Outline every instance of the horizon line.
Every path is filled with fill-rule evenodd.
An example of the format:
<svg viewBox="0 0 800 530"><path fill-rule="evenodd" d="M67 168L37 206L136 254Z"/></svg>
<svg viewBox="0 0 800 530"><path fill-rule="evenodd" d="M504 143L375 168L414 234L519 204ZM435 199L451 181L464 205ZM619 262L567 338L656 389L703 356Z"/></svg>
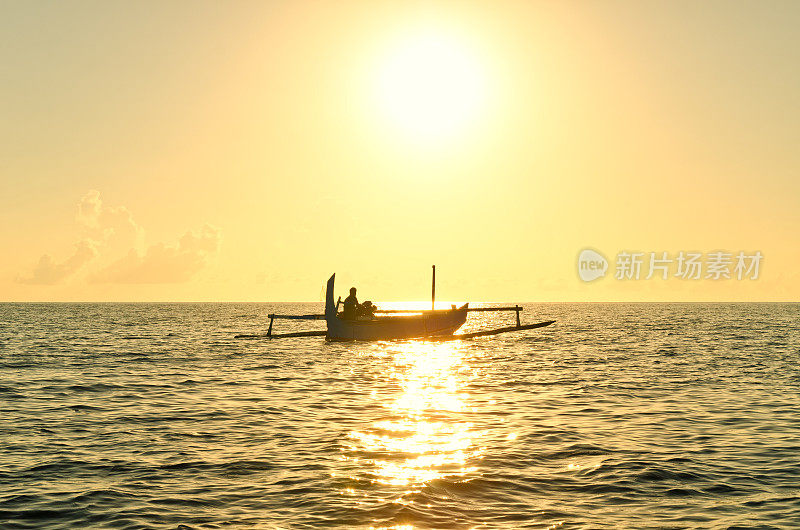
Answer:
<svg viewBox="0 0 800 530"><path fill-rule="evenodd" d="M286 300L282 301L222 300L217 301L207 300L161 300L139 301L111 300L100 301L80 300L69 301L45 300L10 300L8 301L0 301L0 304L278 304L324 304L324 301L296 301ZM581 300L551 301L527 301L521 302L499 301L480 301L468 302L472 304L506 304L510 303L523 304L604 304L608 303L617 304L707 304L711 303L724 304L744 303L767 304L793 304L800 303L800 300L735 300L731 301L709 300L695 300L687 301L673 300L647 301L643 300L637 301L614 300L592 301ZM395 304L400 303L430 303L423 300L405 301L396 300L392 301L376 301L375 303ZM441 304L458 303L467 303L463 301L451 301L441 301Z"/></svg>

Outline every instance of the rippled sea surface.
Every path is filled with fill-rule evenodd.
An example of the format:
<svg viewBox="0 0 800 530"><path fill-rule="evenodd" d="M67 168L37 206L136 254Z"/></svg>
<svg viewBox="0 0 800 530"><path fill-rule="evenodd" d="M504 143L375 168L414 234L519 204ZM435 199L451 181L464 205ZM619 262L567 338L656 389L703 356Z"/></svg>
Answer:
<svg viewBox="0 0 800 530"><path fill-rule="evenodd" d="M273 340L238 340L233 335L265 331L268 313L319 313L320 304L0 304L0 528L380 528L800 528L800 304L528 304L522 321L558 320L548 328L465 341L328 344L320 337ZM514 317L507 314L472 313L465 331L508 325ZM319 322L280 321L275 330L321 327Z"/></svg>

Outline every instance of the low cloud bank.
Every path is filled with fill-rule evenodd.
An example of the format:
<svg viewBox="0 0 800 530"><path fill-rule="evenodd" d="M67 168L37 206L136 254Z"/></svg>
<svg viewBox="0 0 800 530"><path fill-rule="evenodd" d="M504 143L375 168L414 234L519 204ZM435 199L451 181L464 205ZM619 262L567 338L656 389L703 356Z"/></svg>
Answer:
<svg viewBox="0 0 800 530"><path fill-rule="evenodd" d="M89 280L94 283L125 283L129 284L152 283L180 283L188 281L207 264L209 257L218 251L220 240L220 230L207 224L197 233L190 231L183 235L176 246L162 243L151 245L142 256L133 248L128 254L100 271L90 276Z"/></svg>
<svg viewBox="0 0 800 530"><path fill-rule="evenodd" d="M108 265L88 275L88 280L93 283L181 283L189 280L207 265L211 257L219 251L221 231L206 223L199 232L187 231L174 245L161 242L150 245L142 253L144 230L135 221L130 211L124 206L108 206L103 204L98 191L91 190L79 201L76 219L85 235L76 245L76 250L71 256L59 262L48 254L42 255L31 273L17 277L17 282L34 285L53 285L62 283L105 254L111 254L109 243L115 241L119 250L119 245L130 246L127 254Z"/></svg>
<svg viewBox="0 0 800 530"><path fill-rule="evenodd" d="M18 282L33 285L53 285L61 282L78 271L87 263L98 255L97 244L88 238L77 243L75 251L73 255L62 262L57 262L48 254L42 255L39 260L31 275L18 277Z"/></svg>

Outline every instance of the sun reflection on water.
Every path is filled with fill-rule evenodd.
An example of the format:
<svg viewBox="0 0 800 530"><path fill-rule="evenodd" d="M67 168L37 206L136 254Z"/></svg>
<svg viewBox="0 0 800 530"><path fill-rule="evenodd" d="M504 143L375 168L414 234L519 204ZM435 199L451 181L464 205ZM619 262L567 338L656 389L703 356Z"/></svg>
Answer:
<svg viewBox="0 0 800 530"><path fill-rule="evenodd" d="M454 343L435 344L422 342L409 342L391 345L390 365L385 376L386 382L399 385L401 392L382 405L387 409L389 418L374 422L366 429L349 432L349 448L352 454L361 454L372 482L377 484L404 487L404 493L408 493L437 479L445 478L463 480L478 471L474 464L481 456L481 449L476 446L476 437L480 435L468 419L471 409L464 388L468 380L476 376L475 371L466 363L462 346Z"/></svg>

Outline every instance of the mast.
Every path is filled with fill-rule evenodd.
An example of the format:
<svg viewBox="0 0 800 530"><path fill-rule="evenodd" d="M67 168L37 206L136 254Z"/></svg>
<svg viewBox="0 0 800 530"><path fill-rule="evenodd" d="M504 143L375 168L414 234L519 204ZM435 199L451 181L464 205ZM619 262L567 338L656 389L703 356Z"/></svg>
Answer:
<svg viewBox="0 0 800 530"><path fill-rule="evenodd" d="M435 302L435 290L436 270L436 266L432 264L432 305L431 310L434 310Z"/></svg>

